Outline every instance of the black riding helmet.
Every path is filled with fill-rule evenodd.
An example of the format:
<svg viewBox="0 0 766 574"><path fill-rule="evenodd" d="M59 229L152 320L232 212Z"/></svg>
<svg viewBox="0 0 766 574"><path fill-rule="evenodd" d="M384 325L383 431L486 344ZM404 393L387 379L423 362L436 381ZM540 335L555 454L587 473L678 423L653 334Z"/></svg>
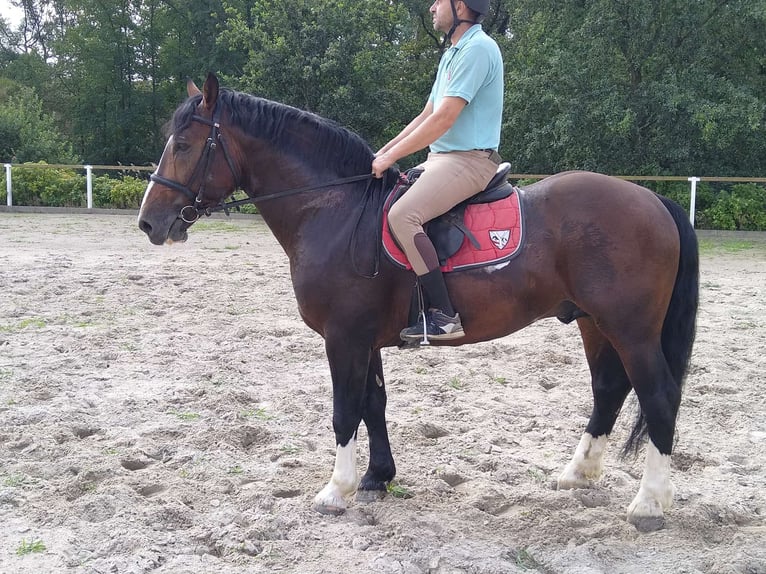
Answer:
<svg viewBox="0 0 766 574"><path fill-rule="evenodd" d="M490 0L461 0L470 9L478 15L475 21L463 20L458 19L458 17L455 5L455 0L450 0L450 4L453 16L453 24L450 30L444 39L443 45L449 40L456 29L461 23L468 23L472 24L481 23L488 13L489 9Z"/></svg>
<svg viewBox="0 0 766 574"><path fill-rule="evenodd" d="M462 0L469 8L478 14L476 22L479 23L485 18L489 11L490 0Z"/></svg>

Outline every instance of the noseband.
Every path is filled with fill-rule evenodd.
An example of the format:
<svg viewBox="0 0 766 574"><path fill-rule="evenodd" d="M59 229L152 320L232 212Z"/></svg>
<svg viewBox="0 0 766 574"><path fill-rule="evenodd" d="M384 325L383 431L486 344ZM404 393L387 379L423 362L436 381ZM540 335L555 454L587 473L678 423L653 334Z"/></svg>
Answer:
<svg viewBox="0 0 766 574"><path fill-rule="evenodd" d="M210 214L210 208L202 208L206 183L219 143L225 159L234 178L235 188L239 187L239 179L234 163L223 138L220 129L221 106L217 103L211 120L195 114L191 116L191 120L210 126L211 130L202 153L193 172L186 185L159 175L155 172L150 176L150 180L157 183L181 192L194 203L182 208L179 214L180 219L187 223L194 223L202 213ZM196 194L190 189L189 185L201 171L202 177L200 187Z"/></svg>

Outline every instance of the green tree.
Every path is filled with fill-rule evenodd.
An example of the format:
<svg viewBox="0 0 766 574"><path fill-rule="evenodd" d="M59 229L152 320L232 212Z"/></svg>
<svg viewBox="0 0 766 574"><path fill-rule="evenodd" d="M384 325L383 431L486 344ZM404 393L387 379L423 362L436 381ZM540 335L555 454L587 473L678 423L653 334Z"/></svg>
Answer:
<svg viewBox="0 0 766 574"><path fill-rule="evenodd" d="M701 0L692 6L682 0L587 0L571 3L521 0L511 5L512 38L507 53L507 96L505 133L514 135L507 145L507 155L518 159L518 170L545 173L575 168L593 169L612 173L754 175L764 172L764 111L764 57L766 42L762 33L766 12L763 1L741 1Z"/></svg>
<svg viewBox="0 0 766 574"><path fill-rule="evenodd" d="M392 135L421 108L427 95L424 80L434 72L437 60L434 47L426 54L412 48L418 41L418 23L402 4L379 0L352 2L345 0L288 0L279 3L257 0L253 2L231 1L225 3L228 17L219 42L230 51L248 54L240 76L227 78L229 84L262 96L308 110L333 119L355 131L376 145Z"/></svg>
<svg viewBox="0 0 766 574"><path fill-rule="evenodd" d="M44 161L48 163L77 163L77 158L70 145L58 131L52 116L43 111L42 101L31 88L24 87L7 80L0 80L0 160L8 162L31 162Z"/></svg>

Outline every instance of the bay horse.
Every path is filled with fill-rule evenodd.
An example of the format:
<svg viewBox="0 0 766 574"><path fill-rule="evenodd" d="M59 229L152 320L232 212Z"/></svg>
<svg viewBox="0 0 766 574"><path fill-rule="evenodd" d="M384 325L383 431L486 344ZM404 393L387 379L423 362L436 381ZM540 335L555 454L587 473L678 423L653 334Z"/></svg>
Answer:
<svg viewBox="0 0 766 574"><path fill-rule="evenodd" d="M202 215L242 188L260 212L289 259L292 282L301 317L307 325L323 337L333 385L333 424L337 453L330 481L314 498L314 508L323 513L341 514L354 491L358 502L381 498L396 473L385 419L386 395L380 348L400 345L399 331L407 325L415 275L380 257L380 208L385 196L384 184L370 177L373 152L361 137L326 119L285 105L219 87L215 74L209 74L201 91L189 81L188 99L175 110L165 149L143 197L137 224L154 245L185 241L189 227ZM447 273L448 290L463 319L466 337L443 345L474 343L505 336L545 317L578 324L591 376L593 410L572 458L557 478L558 489L589 487L600 476L608 437L630 389L637 394L640 412L624 450L637 452L646 437L645 466L638 492L626 511L628 521L643 531L660 529L675 492L669 475L676 420L695 335L699 282L699 260L696 234L680 206L634 183L590 172L564 172L517 190L524 206L525 242L518 256L506 264ZM366 424L369 438L369 465L359 481L356 468L356 437L361 420ZM393 180L399 173L393 167L387 175Z"/></svg>

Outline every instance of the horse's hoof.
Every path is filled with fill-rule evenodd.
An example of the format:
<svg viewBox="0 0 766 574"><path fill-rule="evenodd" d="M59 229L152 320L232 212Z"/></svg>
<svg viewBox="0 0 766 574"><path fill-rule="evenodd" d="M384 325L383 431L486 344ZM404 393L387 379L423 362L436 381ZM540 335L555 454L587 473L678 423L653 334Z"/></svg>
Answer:
<svg viewBox="0 0 766 574"><path fill-rule="evenodd" d="M593 488L595 484L595 481L583 476L579 476L574 474L567 474L563 473L558 478L555 483L556 490L561 490L582 489Z"/></svg>
<svg viewBox="0 0 766 574"><path fill-rule="evenodd" d="M633 524L638 531L644 533L653 532L664 528L665 524L665 520L664 516L628 516L628 522Z"/></svg>
<svg viewBox="0 0 766 574"><path fill-rule="evenodd" d="M385 490L358 490L356 494L356 501L363 504L367 504L379 501L383 499L387 494Z"/></svg>
<svg viewBox="0 0 766 574"><path fill-rule="evenodd" d="M665 524L663 509L661 503L656 499L640 497L641 492L631 504L628 509L627 519L629 523L634 525L639 532L652 532L663 528Z"/></svg>
<svg viewBox="0 0 766 574"><path fill-rule="evenodd" d="M341 506L331 505L314 502L313 507L315 511L321 514L325 515L336 516L340 516L346 512L346 506Z"/></svg>

